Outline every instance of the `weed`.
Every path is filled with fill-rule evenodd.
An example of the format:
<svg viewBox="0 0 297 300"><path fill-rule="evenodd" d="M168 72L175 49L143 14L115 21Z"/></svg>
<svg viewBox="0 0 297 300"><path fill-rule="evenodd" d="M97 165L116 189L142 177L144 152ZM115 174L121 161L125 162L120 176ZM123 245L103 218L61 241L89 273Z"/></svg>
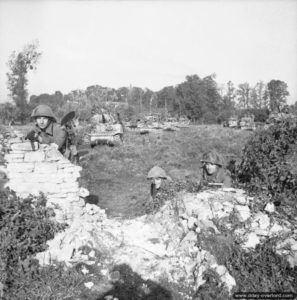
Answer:
<svg viewBox="0 0 297 300"><path fill-rule="evenodd" d="M22 200L13 192L6 189L0 192L0 238L1 242L0 247L0 281L5 285L7 296L11 295L22 288L24 276L29 278L39 273L39 267L37 261L33 259L33 255L46 249L46 242L50 239L54 238L56 232L64 229L66 225L57 223L51 219L54 214L52 210L46 208L46 199L42 196L36 199L30 197Z"/></svg>

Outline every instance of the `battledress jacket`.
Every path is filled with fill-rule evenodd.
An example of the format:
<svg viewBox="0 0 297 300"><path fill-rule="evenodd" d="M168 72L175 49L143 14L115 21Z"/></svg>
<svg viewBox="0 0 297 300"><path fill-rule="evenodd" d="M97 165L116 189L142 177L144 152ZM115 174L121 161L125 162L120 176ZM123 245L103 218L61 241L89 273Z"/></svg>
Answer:
<svg viewBox="0 0 297 300"><path fill-rule="evenodd" d="M211 175L208 175L204 169L203 172L203 179L208 183L222 183L224 187L231 187L232 184L231 175L229 171L222 168L219 168L217 172Z"/></svg>
<svg viewBox="0 0 297 300"><path fill-rule="evenodd" d="M42 129L36 125L34 130L36 131L41 138L41 144L47 144L54 143L58 145L58 149L61 151L65 148L66 140L66 131L58 124L54 122L50 122L50 124L44 129Z"/></svg>

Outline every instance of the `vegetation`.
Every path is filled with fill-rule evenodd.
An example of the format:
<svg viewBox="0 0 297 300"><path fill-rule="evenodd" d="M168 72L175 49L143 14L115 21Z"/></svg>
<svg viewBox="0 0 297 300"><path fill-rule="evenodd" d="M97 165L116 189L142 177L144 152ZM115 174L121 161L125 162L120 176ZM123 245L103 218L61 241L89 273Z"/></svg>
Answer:
<svg viewBox="0 0 297 300"><path fill-rule="evenodd" d="M0 249L0 281L4 286L4 291L7 299L25 299L19 295L27 295L23 285L27 278L35 278L39 271L38 262L33 259L33 255L46 249L46 242L54 237L56 232L64 229L65 225L56 223L52 218L54 214L52 210L45 208L46 201L43 196L37 199L29 198L22 200L15 195L15 193L8 190L0 190L0 238L1 242ZM30 290L30 285L26 287Z"/></svg>
<svg viewBox="0 0 297 300"><path fill-rule="evenodd" d="M253 249L246 251L240 246L238 238L233 235L230 230L221 225L220 230L223 234L205 233L203 232L199 234L199 244L217 258L218 264L226 266L230 274L236 280L236 287L232 292L268 292L281 291L294 293L297 288L295 279L297 275L297 268L291 268L286 258L277 254L275 249L279 242L276 238L269 239L258 245ZM205 298L194 298L197 299L229 299L226 295L220 298L220 293L224 293L224 289L219 286L220 281L216 277L214 273L207 282L198 289L197 295L204 295Z"/></svg>
<svg viewBox="0 0 297 300"><path fill-rule="evenodd" d="M286 118L273 125L267 130L261 131L250 137L243 150L241 162L238 169L238 175L240 182L244 183L248 189L258 193L264 189L269 197L274 201L276 205L289 206L292 212L296 211L297 179L296 156L296 147L297 129L296 118Z"/></svg>
<svg viewBox="0 0 297 300"><path fill-rule="evenodd" d="M213 148L227 157L241 157L241 149L248 159L242 160L237 173L243 183L253 187L252 191L257 191L264 185L271 194L278 189L263 177L264 170L255 167L259 165L268 169L275 164L279 167L290 167L282 161L290 159L296 138L296 127L293 120L287 120L265 131L258 132L254 135L249 132L230 129L215 125L201 125L174 132L167 132L161 135L152 134L147 138L133 132L126 133L123 146L110 148L106 146L87 149L81 146L80 152L86 151L82 163L83 167L82 180L83 185L89 188L92 194L98 196L99 206L109 208L108 215L121 215L128 218L158 209L158 205L146 206L149 194L149 183L146 178L147 171L156 164L162 167L168 172L175 169L191 170L189 179L167 185L158 199L161 202L169 198L180 189L196 192L200 187L194 184L199 177L201 156L203 152ZM5 299L81 299L98 299L87 291L83 284L87 277L73 268L66 268L61 263L41 269L32 258L33 254L44 249L46 240L53 236L56 231L62 228L51 222L51 212L45 209L42 196L36 204L32 199L20 200L12 193L3 190L0 199L0 237L3 242L0 247L1 263L0 281L5 283ZM199 237L199 245L211 252L218 260L219 264L224 264L237 283L236 291L270 291L278 289L287 292L296 290L296 269L291 269L285 260L274 251L277 241L272 239L259 246L253 251L247 252L242 249L233 233L221 224L217 224L222 234L200 232ZM161 284L167 291L153 283L142 280L137 274L126 268L127 276L114 287L114 293L129 297L129 288L139 291L140 299L145 299L145 293L141 288L146 285L155 289L156 295L161 292L165 295L164 299L170 298L170 289L178 290L178 287L173 287L168 283ZM220 283L218 275L210 269L205 275L206 282L193 297L193 299L228 299L228 295ZM289 171L295 176L297 168L292 167ZM272 160L277 154L280 162ZM284 192L290 187L285 184ZM236 220L231 220L235 226ZM275 174L279 174L276 168Z"/></svg>
<svg viewBox="0 0 297 300"><path fill-rule="evenodd" d="M173 86L167 86L155 92L147 88L143 89L139 87L122 87L118 89L96 85L89 86L84 90L74 90L64 95L60 91L50 94L33 95L27 100L28 92L26 88L28 81L28 73L37 67L42 54L38 49L38 42L27 44L21 52L14 51L8 61L9 72L7 74L9 91L15 105L12 111L10 103L1 104L0 115L2 122L17 120L23 123L29 119L32 109L39 104L46 104L52 107L55 114L60 118L71 110L75 110L81 120L87 120L102 108L106 108L113 113L120 112L124 119L136 119L148 114L159 113L163 119L172 116L178 117L185 116L194 122L213 124L225 121L232 115L241 115L247 112L252 112L257 116L255 121L265 121L269 115L263 111L278 112L286 105L286 99L289 94L287 85L284 81L274 79L267 83L260 81L253 86L246 82L240 84L236 87L230 80L225 86L220 86L215 79L215 73L202 78L195 74L186 76L185 81ZM291 110L296 111L295 105L291 105ZM262 118L257 118L260 113Z"/></svg>
<svg viewBox="0 0 297 300"><path fill-rule="evenodd" d="M27 77L30 70L36 69L38 63L41 56L41 52L38 52L38 43L37 42L26 45L22 51L18 53L15 51L13 51L7 63L9 70L7 74L8 79L7 83L11 98L15 101L16 109L15 114L20 121L24 122L27 117L28 113L28 109L27 100L28 92L26 88L28 81Z"/></svg>
<svg viewBox="0 0 297 300"><path fill-rule="evenodd" d="M226 156L227 160L231 158L239 158L243 147L251 133L247 131L238 131L216 125L202 125L179 130L181 131L152 133L145 137L136 132L129 131L125 134L124 143L119 147L96 147L92 149L84 147L80 148L82 158L81 163L83 168L81 181L83 186L87 187L93 195L98 195L99 205L108 208L107 213L113 215L122 215L129 217L143 214L154 207L153 202L151 207L147 207L150 191L150 181L146 179L149 170L155 165L162 167L170 175L173 170L187 170L187 181L167 185L163 189L162 197L166 198L166 194L170 195L181 188L185 188L189 191L194 191L198 188L195 184L201 175L201 165L200 160L204 152L214 149Z"/></svg>

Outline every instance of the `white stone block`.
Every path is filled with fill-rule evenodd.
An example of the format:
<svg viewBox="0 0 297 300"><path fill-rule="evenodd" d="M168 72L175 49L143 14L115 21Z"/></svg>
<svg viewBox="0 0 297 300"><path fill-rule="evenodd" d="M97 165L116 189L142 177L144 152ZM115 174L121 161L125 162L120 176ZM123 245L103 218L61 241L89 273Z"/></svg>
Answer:
<svg viewBox="0 0 297 300"><path fill-rule="evenodd" d="M79 192L79 196L83 198L84 198L90 195L89 191L85 188L81 187L80 186Z"/></svg>
<svg viewBox="0 0 297 300"><path fill-rule="evenodd" d="M32 151L32 147L30 142L29 141L25 141L25 142L12 143L10 146L10 148L14 151ZM36 142L34 143L35 149L38 149L38 143Z"/></svg>
<svg viewBox="0 0 297 300"><path fill-rule="evenodd" d="M50 194L57 194L61 192L61 190L60 185L56 184L48 183L49 184L44 184L40 185L39 189L45 193Z"/></svg>
<svg viewBox="0 0 297 300"><path fill-rule="evenodd" d="M24 152L22 153L12 153L6 154L4 158L5 160L5 161L9 162L13 162L15 160L19 161L23 161L24 157Z"/></svg>
<svg viewBox="0 0 297 300"><path fill-rule="evenodd" d="M21 162L19 163L9 163L7 166L7 172L8 170L9 174L11 173L28 173L33 171L35 166L34 163L26 162Z"/></svg>
<svg viewBox="0 0 297 300"><path fill-rule="evenodd" d="M188 220L188 228L191 230L195 228L197 223L197 219L193 217L190 217Z"/></svg>
<svg viewBox="0 0 297 300"><path fill-rule="evenodd" d="M19 150L12 150L14 151L9 151L9 154L25 154L26 152L27 151Z"/></svg>
<svg viewBox="0 0 297 300"><path fill-rule="evenodd" d="M73 165L72 164L68 166L64 166L66 167L63 169L66 174L66 172L69 173L79 173L82 169L82 167Z"/></svg>
<svg viewBox="0 0 297 300"><path fill-rule="evenodd" d="M19 163L24 161L24 159L22 158L6 158L6 162L9 163Z"/></svg>
<svg viewBox="0 0 297 300"><path fill-rule="evenodd" d="M265 211L271 213L275 212L275 205L272 203L267 203L264 209Z"/></svg>
<svg viewBox="0 0 297 300"><path fill-rule="evenodd" d="M258 243L259 245L260 241L260 240L256 233L252 232L247 235L247 241L244 243L243 247L246 248L255 248Z"/></svg>
<svg viewBox="0 0 297 300"><path fill-rule="evenodd" d="M64 157L60 159L57 163L59 169L63 169L63 168L68 166L71 165L72 165L69 160Z"/></svg>
<svg viewBox="0 0 297 300"><path fill-rule="evenodd" d="M23 138L19 136L18 138L15 134L14 134L13 138L9 139L9 144L17 144L24 143Z"/></svg>
<svg viewBox="0 0 297 300"><path fill-rule="evenodd" d="M246 206L242 205L235 205L234 210L235 208L236 215L241 223L242 222L243 222L250 218L251 215L249 207L245 205Z"/></svg>
<svg viewBox="0 0 297 300"><path fill-rule="evenodd" d="M230 213L233 211L234 205L230 202L227 201L223 202L223 207L225 208L223 208L225 212Z"/></svg>
<svg viewBox="0 0 297 300"><path fill-rule="evenodd" d="M33 173L25 174L26 177L23 179L26 181L30 181L35 182L39 184L48 184L46 183L52 184L50 183L55 184L57 183L57 179L55 175L56 174L51 174L41 173L31 172Z"/></svg>
<svg viewBox="0 0 297 300"><path fill-rule="evenodd" d="M268 227L267 229L256 228L254 232L259 236L267 236L265 237L269 236L269 231Z"/></svg>
<svg viewBox="0 0 297 300"><path fill-rule="evenodd" d="M33 183L29 183L25 182L20 179L21 180L10 181L5 185L13 190L20 193L31 193L31 191L35 189L35 187Z"/></svg>
<svg viewBox="0 0 297 300"><path fill-rule="evenodd" d="M242 195L238 196L236 196L236 199L235 197L237 203L241 205L247 205L249 201L248 200L246 196Z"/></svg>
<svg viewBox="0 0 297 300"><path fill-rule="evenodd" d="M274 223L270 229L269 233L273 235L273 234L277 234L283 231L283 227L277 223Z"/></svg>
<svg viewBox="0 0 297 300"><path fill-rule="evenodd" d="M258 212L254 217L251 226L253 228L267 229L270 225L270 221L269 217L265 214L261 212Z"/></svg>
<svg viewBox="0 0 297 300"><path fill-rule="evenodd" d="M47 162L37 162L35 165L35 169L34 171L39 173L43 173L56 174L57 170L57 165L53 163Z"/></svg>
<svg viewBox="0 0 297 300"><path fill-rule="evenodd" d="M43 151L35 151L33 152L34 151L25 153L24 160L26 162L40 162L44 161L45 157L45 155Z"/></svg>
<svg viewBox="0 0 297 300"><path fill-rule="evenodd" d="M72 193L67 193L67 195L66 199L70 201L71 202L75 202L80 201L80 198L78 192L75 193L71 192Z"/></svg>
<svg viewBox="0 0 297 300"><path fill-rule="evenodd" d="M64 193L74 192L78 192L79 190L79 183L77 182L66 182L62 184L59 184L60 190Z"/></svg>
<svg viewBox="0 0 297 300"><path fill-rule="evenodd" d="M50 161L52 162L62 160L64 158L60 151L59 151L56 149L52 147L48 148L50 149L45 150L45 159L46 161Z"/></svg>

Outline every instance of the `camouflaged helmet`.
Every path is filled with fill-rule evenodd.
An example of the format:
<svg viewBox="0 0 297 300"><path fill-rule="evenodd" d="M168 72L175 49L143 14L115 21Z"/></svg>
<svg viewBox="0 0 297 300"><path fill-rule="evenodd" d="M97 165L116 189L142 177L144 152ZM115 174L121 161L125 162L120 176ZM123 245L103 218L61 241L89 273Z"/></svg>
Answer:
<svg viewBox="0 0 297 300"><path fill-rule="evenodd" d="M203 154L201 161L201 162L205 163L209 163L217 165L221 167L225 164L223 156L219 154L215 151L214 150Z"/></svg>
<svg viewBox="0 0 297 300"><path fill-rule="evenodd" d="M47 117L53 119L55 121L56 121L56 117L54 115L52 110L49 106L41 104L42 105L38 105L32 112L31 116L32 118L43 117Z"/></svg>
<svg viewBox="0 0 297 300"><path fill-rule="evenodd" d="M147 178L148 179L158 178L167 179L167 177L166 173L163 169L158 166L154 166L148 173Z"/></svg>

